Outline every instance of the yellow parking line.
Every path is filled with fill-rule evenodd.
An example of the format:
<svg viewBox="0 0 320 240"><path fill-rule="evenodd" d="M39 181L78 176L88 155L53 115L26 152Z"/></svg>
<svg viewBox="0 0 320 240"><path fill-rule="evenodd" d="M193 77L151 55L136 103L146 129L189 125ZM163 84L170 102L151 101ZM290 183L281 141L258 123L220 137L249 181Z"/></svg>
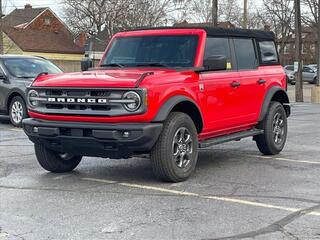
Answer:
<svg viewBox="0 0 320 240"><path fill-rule="evenodd" d="M276 157L267 156L253 155L249 155L247 156L253 157L267 159L271 159L273 160L284 161L298 163L314 164L319 165L320 165L320 161L316 161L300 160L296 160L284 158Z"/></svg>
<svg viewBox="0 0 320 240"><path fill-rule="evenodd" d="M223 197L202 195L195 193L183 191L175 190L159 187L150 186L138 184L134 184L122 182L113 181L101 179L91 178L82 178L82 180L91 181L110 184L115 184L126 187L142 189L155 191L169 193L180 196L184 196L195 197L203 199L208 199L212 200L221 201L246 205L264 208L274 209L281 210L289 212L295 212L303 210L304 209L298 208L294 208L269 204L262 203L234 198ZM315 211L307 214L307 215L320 216L320 212L315 212Z"/></svg>

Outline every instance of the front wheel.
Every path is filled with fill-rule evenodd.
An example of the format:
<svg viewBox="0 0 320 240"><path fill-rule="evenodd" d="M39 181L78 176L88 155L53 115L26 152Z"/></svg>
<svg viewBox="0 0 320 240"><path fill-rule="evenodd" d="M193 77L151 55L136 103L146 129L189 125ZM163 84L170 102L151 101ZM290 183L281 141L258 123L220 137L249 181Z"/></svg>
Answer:
<svg viewBox="0 0 320 240"><path fill-rule="evenodd" d="M256 142L257 146L261 153L268 155L275 155L280 153L283 149L285 145L287 137L287 117L286 112L282 104L278 102L271 102L267 113L264 120L259 124L258 128L262 129L264 130L264 134L259 135L255 137Z"/></svg>
<svg viewBox="0 0 320 240"><path fill-rule="evenodd" d="M22 120L28 116L27 113L26 105L22 97L18 96L16 96L11 100L9 108L9 117L12 124L13 125L16 127L21 127L22 123Z"/></svg>
<svg viewBox="0 0 320 240"><path fill-rule="evenodd" d="M66 153L62 153L56 152L46 148L44 145L40 144L35 144L35 153L38 161L42 168L43 168L48 171L56 173L60 173L69 172L76 168L81 161L82 157L83 156L77 156L70 154Z"/></svg>
<svg viewBox="0 0 320 240"><path fill-rule="evenodd" d="M197 163L198 153L198 137L196 128L191 118L186 114L178 112L172 112L169 116L165 123L161 134L151 152L151 160L153 171L157 177L165 181L172 182L180 182L189 178L193 172Z"/></svg>

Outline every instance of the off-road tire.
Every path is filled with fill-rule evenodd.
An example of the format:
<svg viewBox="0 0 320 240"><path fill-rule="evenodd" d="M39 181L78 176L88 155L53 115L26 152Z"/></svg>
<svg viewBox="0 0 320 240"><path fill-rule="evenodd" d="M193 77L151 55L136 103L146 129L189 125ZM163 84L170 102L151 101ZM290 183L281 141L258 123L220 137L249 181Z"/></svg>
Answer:
<svg viewBox="0 0 320 240"><path fill-rule="evenodd" d="M267 113L264 119L258 126L259 129L263 129L264 133L255 137L256 144L261 153L265 155L275 155L280 153L283 149L285 145L287 137L287 117L286 112L282 104L278 102L271 102ZM276 116L279 116L279 113L283 122L283 132L279 130L282 134L282 141L278 143L276 142L274 128L275 130L275 125L274 121Z"/></svg>
<svg viewBox="0 0 320 240"><path fill-rule="evenodd" d="M81 161L82 157L83 156L71 156L70 155L68 159L61 157L64 156L60 153L51 150L46 148L44 145L40 144L35 144L35 153L38 161L42 168L43 168L48 171L56 173L60 173L69 172L75 169Z"/></svg>
<svg viewBox="0 0 320 240"><path fill-rule="evenodd" d="M180 112L171 112L164 124L164 126L159 138L156 143L151 152L151 162L153 171L155 175L159 178L164 181L171 182L180 182L185 180L189 178L194 171L197 162L198 154L198 140L197 131L193 121L188 115ZM190 146L192 146L192 151L187 150L189 162L185 167L179 167L174 156L174 147L177 141L178 131L182 131L186 132L191 136L192 143L186 148L190 150ZM186 151L182 149L181 152Z"/></svg>
<svg viewBox="0 0 320 240"><path fill-rule="evenodd" d="M28 117L27 110L25 102L22 97L18 96L15 96L11 101L9 107L9 118L12 125L16 127L22 127L22 120ZM21 114L17 112L21 110ZM20 115L15 115L15 114L19 114Z"/></svg>

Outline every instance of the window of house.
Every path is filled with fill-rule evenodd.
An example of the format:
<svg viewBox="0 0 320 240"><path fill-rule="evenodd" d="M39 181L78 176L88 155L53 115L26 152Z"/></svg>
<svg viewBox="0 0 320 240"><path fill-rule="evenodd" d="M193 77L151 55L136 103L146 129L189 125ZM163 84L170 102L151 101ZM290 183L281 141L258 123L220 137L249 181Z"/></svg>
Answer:
<svg viewBox="0 0 320 240"><path fill-rule="evenodd" d="M252 69L256 69L258 64L254 45L252 39L242 39L238 38L240 39L234 39L235 50L237 61L238 68L239 70Z"/></svg>
<svg viewBox="0 0 320 240"><path fill-rule="evenodd" d="M231 61L232 62L231 56L231 52L228 38L208 37L206 41L205 54L204 59L206 59L213 56L225 56L228 64L227 65L227 69L231 69L232 67Z"/></svg>
<svg viewBox="0 0 320 240"><path fill-rule="evenodd" d="M302 45L302 54L306 54L307 53L307 49L305 44L303 42Z"/></svg>
<svg viewBox="0 0 320 240"><path fill-rule="evenodd" d="M47 17L44 19L44 25L50 25L51 23L51 18Z"/></svg>
<svg viewBox="0 0 320 240"><path fill-rule="evenodd" d="M290 55L290 44L285 44L284 49L284 54L288 55L289 53Z"/></svg>
<svg viewBox="0 0 320 240"><path fill-rule="evenodd" d="M262 64L268 64L277 63L279 62L278 55L276 48L275 42L271 41L261 41L260 40L259 45L261 56L261 60Z"/></svg>

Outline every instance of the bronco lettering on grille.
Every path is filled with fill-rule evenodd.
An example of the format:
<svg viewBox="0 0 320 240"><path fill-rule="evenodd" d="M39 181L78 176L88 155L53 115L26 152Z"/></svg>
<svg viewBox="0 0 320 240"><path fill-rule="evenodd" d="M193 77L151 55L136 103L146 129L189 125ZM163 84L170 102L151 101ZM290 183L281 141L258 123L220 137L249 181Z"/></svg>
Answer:
<svg viewBox="0 0 320 240"><path fill-rule="evenodd" d="M59 97L59 98L50 97L46 100L49 102L53 103L57 102L55 103L96 103L103 104L108 103L108 100L104 98L95 99L93 98L63 98Z"/></svg>

